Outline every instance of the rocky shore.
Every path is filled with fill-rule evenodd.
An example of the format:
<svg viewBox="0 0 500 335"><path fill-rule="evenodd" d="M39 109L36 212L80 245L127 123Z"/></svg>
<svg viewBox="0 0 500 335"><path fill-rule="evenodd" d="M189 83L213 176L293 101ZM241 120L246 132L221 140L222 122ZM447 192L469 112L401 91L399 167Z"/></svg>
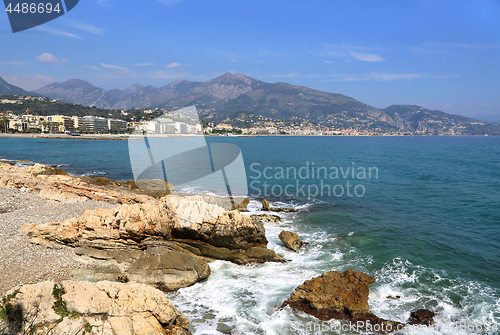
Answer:
<svg viewBox="0 0 500 335"><path fill-rule="evenodd" d="M19 167L0 162L0 250L3 254L0 263L0 294L4 297L0 309L0 334L46 334L189 334L189 320L175 308L160 290L171 291L195 284L211 276L210 261L221 260L242 264L285 261L268 247L263 222L278 224L283 220L275 214L245 215L248 199L239 199L235 208L228 199L211 196L179 194L168 184L162 181L119 182L103 178L76 177L56 168L38 164L28 167ZM376 279L364 273L349 270L343 273L329 271L300 285L283 305L308 313L322 320L336 319L367 323L393 329L405 325L379 318L370 312L368 302L369 285ZM299 253L304 245L297 234L289 231L282 231L279 237L288 250ZM431 311L420 310L413 313L408 323L430 325L434 315ZM264 199L262 211L281 212L296 212L289 208L272 208Z"/></svg>

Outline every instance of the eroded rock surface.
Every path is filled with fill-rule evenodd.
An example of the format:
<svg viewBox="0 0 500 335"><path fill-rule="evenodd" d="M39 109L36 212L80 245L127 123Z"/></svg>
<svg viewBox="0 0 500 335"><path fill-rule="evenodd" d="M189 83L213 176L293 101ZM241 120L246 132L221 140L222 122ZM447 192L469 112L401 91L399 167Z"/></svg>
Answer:
<svg viewBox="0 0 500 335"><path fill-rule="evenodd" d="M342 273L335 271L330 271L325 273L318 277L306 281L295 290L284 304L312 315L321 320L339 319L347 320L358 324L360 322L369 328L369 326L378 325L379 333L387 333L403 328L403 324L382 319L370 312L368 303L369 285L375 283L375 278L363 273L354 271L350 269Z"/></svg>
<svg viewBox="0 0 500 335"><path fill-rule="evenodd" d="M254 214L250 215L250 217L257 221L261 221L269 223L279 223L283 222L283 220L280 216L276 215L264 214Z"/></svg>
<svg viewBox="0 0 500 335"><path fill-rule="evenodd" d="M293 208L277 207L271 207L268 200L264 199L263 198L262 205L262 211L284 212L298 212L298 209Z"/></svg>
<svg viewBox="0 0 500 335"><path fill-rule="evenodd" d="M32 285L27 285L11 291L6 296L2 312L8 317L4 320L0 320L0 332L8 334L22 333L27 334L43 334L66 335L86 334L155 335L173 334L180 335L188 335L189 321L165 296L163 292L147 285L135 283L128 284L105 281L94 283L83 281L64 281L59 284L52 282L44 282Z"/></svg>
<svg viewBox="0 0 500 335"><path fill-rule="evenodd" d="M147 202L122 205L112 209L100 209L86 212L79 218L73 218L60 222L38 225L26 223L21 229L35 243L61 243L77 248L78 254L107 261L102 267L96 268L93 273L77 273L78 278L89 278L115 280L123 278L164 287L170 290L191 285L208 277L211 271L204 258L228 260L240 264L282 260L271 250L267 249L267 241L263 224L235 210L229 211L224 206L223 199L198 195L184 196L167 196L157 200L149 197Z"/></svg>
<svg viewBox="0 0 500 335"><path fill-rule="evenodd" d="M300 248L305 244L299 239L299 238L298 234L288 231L283 230L279 235L279 238L283 243L286 248L290 250L298 253Z"/></svg>

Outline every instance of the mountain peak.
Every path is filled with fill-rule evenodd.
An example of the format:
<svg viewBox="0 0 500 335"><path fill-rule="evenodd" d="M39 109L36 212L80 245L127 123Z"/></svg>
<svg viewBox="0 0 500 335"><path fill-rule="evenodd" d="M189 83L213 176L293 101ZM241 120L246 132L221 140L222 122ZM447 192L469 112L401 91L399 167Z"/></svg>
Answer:
<svg viewBox="0 0 500 335"><path fill-rule="evenodd" d="M192 92L199 94L208 94L218 99L225 100L229 100L251 91L262 83L259 81L246 75L240 73L234 74L230 72L227 72L196 87Z"/></svg>
<svg viewBox="0 0 500 335"><path fill-rule="evenodd" d="M136 84L134 84L128 88L124 90L124 93L128 95L130 94L134 94L139 92L145 87L137 82Z"/></svg>
<svg viewBox="0 0 500 335"><path fill-rule="evenodd" d="M207 82L207 83L214 82L212 83L234 84L243 84L250 85L250 86L254 83L259 81L249 76L245 75L241 73L236 73L236 74L229 72L227 72L223 74Z"/></svg>
<svg viewBox="0 0 500 335"><path fill-rule="evenodd" d="M86 81L79 79L70 79L62 83L55 83L47 85L58 87L65 89L70 89L83 88L90 87L94 88L95 86Z"/></svg>

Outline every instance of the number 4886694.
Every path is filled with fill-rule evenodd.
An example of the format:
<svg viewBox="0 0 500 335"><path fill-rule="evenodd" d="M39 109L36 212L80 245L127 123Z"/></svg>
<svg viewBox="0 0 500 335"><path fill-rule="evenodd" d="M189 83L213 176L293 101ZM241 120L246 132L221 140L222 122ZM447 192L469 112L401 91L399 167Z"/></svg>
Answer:
<svg viewBox="0 0 500 335"><path fill-rule="evenodd" d="M10 13L14 12L27 14L28 13L34 14L36 13L41 14L45 13L49 14L53 12L59 13L61 11L59 3L54 6L50 3L37 3L39 4L33 3L23 3L21 4L17 3L13 9L10 2L6 8L6 12Z"/></svg>

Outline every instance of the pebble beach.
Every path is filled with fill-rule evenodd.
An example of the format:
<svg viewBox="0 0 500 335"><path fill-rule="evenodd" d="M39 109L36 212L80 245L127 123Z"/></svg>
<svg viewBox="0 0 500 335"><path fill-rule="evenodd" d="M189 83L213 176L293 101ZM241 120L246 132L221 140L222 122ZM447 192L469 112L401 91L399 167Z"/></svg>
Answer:
<svg viewBox="0 0 500 335"><path fill-rule="evenodd" d="M19 232L20 227L26 223L42 224L52 222L59 222L69 218L81 216L85 211L100 208L113 208L117 205L104 202L90 201L75 203L65 203L40 198L36 193L23 192L17 189L0 187L0 294L2 295L15 286L49 280L59 281L70 277L69 270L73 268L93 266L89 263L84 263L75 259L75 254L72 248L61 246L55 249L48 248L44 246L30 243L29 238Z"/></svg>

